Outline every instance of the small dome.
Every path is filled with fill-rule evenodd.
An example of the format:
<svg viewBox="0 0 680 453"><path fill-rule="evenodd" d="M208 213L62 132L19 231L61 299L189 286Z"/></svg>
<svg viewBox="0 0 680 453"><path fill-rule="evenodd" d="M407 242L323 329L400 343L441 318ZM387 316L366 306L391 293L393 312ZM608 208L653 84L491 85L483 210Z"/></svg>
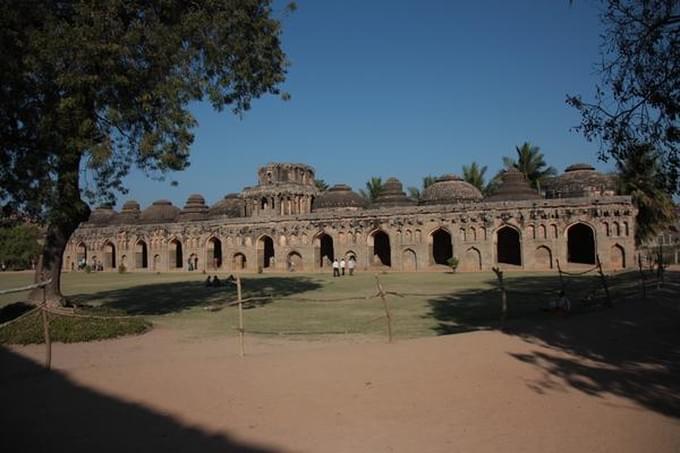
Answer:
<svg viewBox="0 0 680 453"><path fill-rule="evenodd" d="M114 223L119 224L128 224L135 223L139 218L141 213L140 210L140 206L138 202L134 200L127 200L123 205L121 212L114 218Z"/></svg>
<svg viewBox="0 0 680 453"><path fill-rule="evenodd" d="M422 200L423 204L444 204L466 202L473 202L482 200L482 193L474 186L466 182L456 175L444 175L436 180L433 184L424 189L422 196Z"/></svg>
<svg viewBox="0 0 680 453"><path fill-rule="evenodd" d="M343 184L338 184L330 188L314 199L312 208L314 211L319 210L342 209L361 209L366 207L367 203L365 199L353 191L350 186Z"/></svg>
<svg viewBox="0 0 680 453"><path fill-rule="evenodd" d="M121 213L128 213L130 214L135 213L139 213L140 211L140 204L135 200L129 200L124 203L124 204L122 208Z"/></svg>
<svg viewBox="0 0 680 453"><path fill-rule="evenodd" d="M384 207L407 206L417 204L414 200L408 197L404 192L402 183L396 178L390 176L383 185L383 189L374 202L372 207Z"/></svg>
<svg viewBox="0 0 680 453"><path fill-rule="evenodd" d="M112 207L111 205L101 205L93 210L90 214L88 222L93 224L102 225L112 224L118 214Z"/></svg>
<svg viewBox="0 0 680 453"><path fill-rule="evenodd" d="M184 207L181 212L178 218L179 221L196 220L206 219L208 212L208 208L202 195L198 194L193 194L188 197Z"/></svg>
<svg viewBox="0 0 680 453"><path fill-rule="evenodd" d="M154 222L170 222L174 221L180 212L180 209L172 205L172 203L168 200L159 200L154 202L141 213L140 220L151 223Z"/></svg>
<svg viewBox="0 0 680 453"><path fill-rule="evenodd" d="M511 201L528 200L541 199L541 196L530 186L523 173L514 167L505 170L501 176L502 181L497 191L484 200L490 202L505 201Z"/></svg>
<svg viewBox="0 0 680 453"><path fill-rule="evenodd" d="M209 216L214 216L241 217L243 202L239 195L234 193L227 194L223 199L222 199L209 208Z"/></svg>
<svg viewBox="0 0 680 453"><path fill-rule="evenodd" d="M568 166L562 175L548 179L542 184L545 191L546 198L561 198L580 197L607 196L616 194L616 177L611 175L605 175L595 170L593 166L583 163L579 163Z"/></svg>

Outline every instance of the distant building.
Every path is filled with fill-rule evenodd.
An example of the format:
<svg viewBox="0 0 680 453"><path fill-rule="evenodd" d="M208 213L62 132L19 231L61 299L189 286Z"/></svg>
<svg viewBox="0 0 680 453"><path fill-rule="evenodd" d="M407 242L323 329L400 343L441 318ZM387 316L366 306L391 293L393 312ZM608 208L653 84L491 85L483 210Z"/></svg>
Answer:
<svg viewBox="0 0 680 453"><path fill-rule="evenodd" d="M77 269L78 263L103 262L105 270L112 270L122 263L130 271L259 271L329 271L333 258L355 259L357 269L420 271L442 269L451 257L458 257L461 271L489 270L494 266L530 270L547 270L555 267L558 259L564 269L594 265L598 255L604 268L614 270L635 266L634 232L636 211L629 196L615 196L610 178L583 164L569 167L566 172L545 185L545 198L532 189L517 170L507 170L497 193L485 199L475 187L452 175L443 176L425 190L419 203L409 198L396 178L388 178L383 192L372 205L345 185L336 185L321 194L314 185L315 171L309 165L290 163L269 163L258 170L258 185L228 195L209 207L201 195L191 195L182 210L166 200L161 200L142 210L136 201L127 201L119 213L107 207L96 208L88 221L80 226L70 239L62 262L65 270Z"/></svg>

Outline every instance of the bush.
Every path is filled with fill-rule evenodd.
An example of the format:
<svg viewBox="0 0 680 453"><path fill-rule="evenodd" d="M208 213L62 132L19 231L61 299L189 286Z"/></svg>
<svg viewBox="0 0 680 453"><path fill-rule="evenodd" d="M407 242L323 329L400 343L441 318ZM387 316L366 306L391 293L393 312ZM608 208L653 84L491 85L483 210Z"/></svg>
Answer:
<svg viewBox="0 0 680 453"><path fill-rule="evenodd" d="M86 266L85 264L84 271L88 274L92 272L92 268L88 263Z"/></svg>
<svg viewBox="0 0 680 453"><path fill-rule="evenodd" d="M447 264L452 270L455 273L459 264L459 259L455 257L452 257L447 260Z"/></svg>
<svg viewBox="0 0 680 453"><path fill-rule="evenodd" d="M118 267L118 273L122 274L127 272L127 269L125 265L124 264L120 264Z"/></svg>

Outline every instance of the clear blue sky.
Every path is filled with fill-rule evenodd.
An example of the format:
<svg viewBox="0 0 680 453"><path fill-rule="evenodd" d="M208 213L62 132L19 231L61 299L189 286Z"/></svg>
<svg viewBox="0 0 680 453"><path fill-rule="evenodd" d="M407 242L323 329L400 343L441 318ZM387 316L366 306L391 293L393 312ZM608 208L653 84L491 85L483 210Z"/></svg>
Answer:
<svg viewBox="0 0 680 453"><path fill-rule="evenodd" d="M190 193L202 193L209 204L248 185L255 185L257 167L271 161L305 162L315 167L318 177L331 184L346 183L358 191L371 176L397 176L406 186L420 186L423 175L460 174L462 165L475 161L488 166L487 176L491 176L500 168L502 155L514 156L514 147L526 140L541 147L549 164L561 171L571 163L585 161L607 171L612 166L597 161L597 147L569 129L580 121L576 111L564 103L566 94L592 95L597 78L594 68L598 58L601 32L595 0L556 0L470 1L424 0L357 1L298 0L298 11L284 19L283 44L292 64L284 87L293 97L288 103L272 96L255 102L252 109L241 120L227 112L213 113L209 105L197 104L192 109L199 121L189 169L168 176L180 185L155 182L134 171L127 179L130 194L119 197L118 207L126 199L135 198L145 207L155 199L168 198L181 207Z"/></svg>

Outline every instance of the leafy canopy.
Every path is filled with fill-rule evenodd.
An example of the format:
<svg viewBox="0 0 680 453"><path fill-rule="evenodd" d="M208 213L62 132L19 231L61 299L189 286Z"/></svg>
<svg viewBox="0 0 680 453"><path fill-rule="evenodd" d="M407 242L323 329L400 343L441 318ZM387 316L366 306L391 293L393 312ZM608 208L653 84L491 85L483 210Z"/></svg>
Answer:
<svg viewBox="0 0 680 453"><path fill-rule="evenodd" d="M485 180L485 174L487 170L487 166L480 166L477 162L473 162L468 166L464 164L462 168L463 174L463 180L476 187L480 192L485 193L486 189Z"/></svg>
<svg viewBox="0 0 680 453"><path fill-rule="evenodd" d="M360 189L359 192L361 196L365 199L370 202L374 202L378 197L384 190L382 179L379 177L373 177L368 181L366 183L366 189Z"/></svg>
<svg viewBox="0 0 680 453"><path fill-rule="evenodd" d="M522 172L527 180L533 188L540 189L540 186L546 178L555 176L557 173L556 169L545 162L543 154L538 146L535 146L528 142L526 142L521 145L514 148L518 156L516 160L509 157L503 157L503 161L505 168L515 168Z"/></svg>

